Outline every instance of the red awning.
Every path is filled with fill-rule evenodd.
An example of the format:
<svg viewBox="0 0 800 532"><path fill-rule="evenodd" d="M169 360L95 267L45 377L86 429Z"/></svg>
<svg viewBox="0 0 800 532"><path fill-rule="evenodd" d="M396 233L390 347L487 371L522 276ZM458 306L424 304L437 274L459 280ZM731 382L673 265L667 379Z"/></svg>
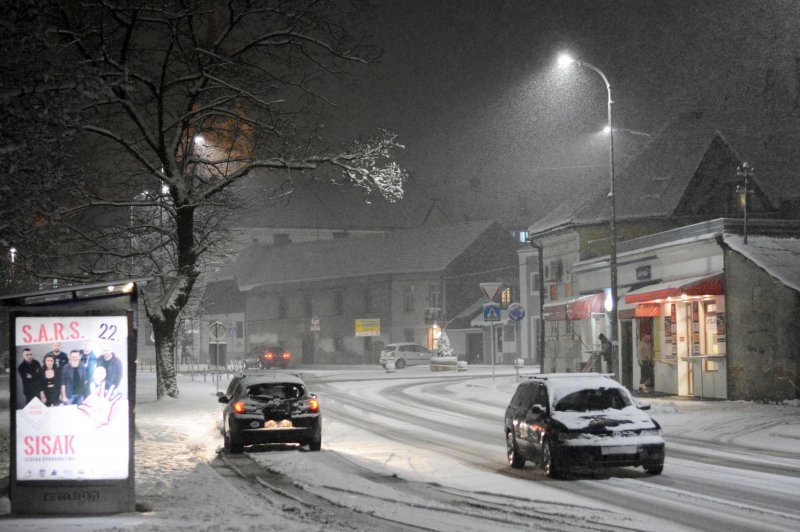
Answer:
<svg viewBox="0 0 800 532"><path fill-rule="evenodd" d="M639 304L672 297L714 295L724 295L724 282L722 273L671 281L648 286L630 292L625 295L625 302L631 304Z"/></svg>
<svg viewBox="0 0 800 532"><path fill-rule="evenodd" d="M601 313L605 312L604 305L605 297L605 293L599 293L579 297L565 301L558 301L544 305L544 309L545 319L550 321L559 320L581 320L590 318L593 313Z"/></svg>
<svg viewBox="0 0 800 532"><path fill-rule="evenodd" d="M636 305L634 317L659 317L661 314L661 305L656 303L645 303Z"/></svg>

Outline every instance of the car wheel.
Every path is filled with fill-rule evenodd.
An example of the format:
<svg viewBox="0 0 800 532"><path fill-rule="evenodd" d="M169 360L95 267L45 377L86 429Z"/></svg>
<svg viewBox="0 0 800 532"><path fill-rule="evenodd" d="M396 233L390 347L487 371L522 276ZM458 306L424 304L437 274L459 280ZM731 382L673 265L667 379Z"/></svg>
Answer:
<svg viewBox="0 0 800 532"><path fill-rule="evenodd" d="M395 361L395 365L396 369L401 369L405 367L406 363L404 359L400 358Z"/></svg>
<svg viewBox="0 0 800 532"><path fill-rule="evenodd" d="M241 443L237 440L233 439L232 435L226 430L224 433L224 447L227 452L231 454L239 454L243 452L243 447Z"/></svg>
<svg viewBox="0 0 800 532"><path fill-rule="evenodd" d="M542 468L546 476L550 478L560 478L560 471L556 463L552 445L549 439L547 439L543 442L542 449Z"/></svg>
<svg viewBox="0 0 800 532"><path fill-rule="evenodd" d="M321 439L317 440L314 440L310 442L309 443L309 450L314 452L322 450L321 449Z"/></svg>
<svg viewBox="0 0 800 532"><path fill-rule="evenodd" d="M663 462L662 464L651 466L645 466L644 468L646 472L647 473L651 475L660 475L663 471Z"/></svg>
<svg viewBox="0 0 800 532"><path fill-rule="evenodd" d="M526 460L520 453L515 440L513 432L509 431L506 436L508 464L513 468L519 469L523 468Z"/></svg>

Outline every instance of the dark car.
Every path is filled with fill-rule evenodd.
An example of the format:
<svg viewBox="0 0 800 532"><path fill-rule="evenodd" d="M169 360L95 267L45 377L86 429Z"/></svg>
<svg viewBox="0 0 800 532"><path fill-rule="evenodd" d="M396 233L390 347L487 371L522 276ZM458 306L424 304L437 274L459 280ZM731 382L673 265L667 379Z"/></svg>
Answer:
<svg viewBox="0 0 800 532"><path fill-rule="evenodd" d="M256 345L250 350L248 355L245 360L245 369L251 369L288 368L292 361L292 354L282 346L278 345Z"/></svg>
<svg viewBox="0 0 800 532"><path fill-rule="evenodd" d="M241 453L244 445L283 443L295 443L308 446L311 451L319 451L321 447L321 416L317 396L309 393L305 384L300 376L276 371L266 375L245 376L240 379L230 394L219 397L219 402L224 404L222 424L225 450L231 453Z"/></svg>
<svg viewBox="0 0 800 532"><path fill-rule="evenodd" d="M589 471L600 468L626 466L642 466L647 473L655 475L662 473L665 454L665 445L660 426L643 411L650 408L648 404L637 405L628 390L608 376L594 373L571 373L567 374L543 374L532 377L519 384L505 412L505 432L508 462L511 467L520 468L529 460L541 466L548 477L557 477L568 471Z"/></svg>

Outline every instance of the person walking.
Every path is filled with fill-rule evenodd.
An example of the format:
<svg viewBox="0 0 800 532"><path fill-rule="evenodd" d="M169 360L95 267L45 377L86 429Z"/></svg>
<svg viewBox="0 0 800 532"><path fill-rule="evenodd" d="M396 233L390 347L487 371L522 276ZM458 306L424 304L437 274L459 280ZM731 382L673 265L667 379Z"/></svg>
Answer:
<svg viewBox="0 0 800 532"><path fill-rule="evenodd" d="M612 366L612 344L610 340L602 333L600 333L598 338L599 338L601 344L601 348L600 353L602 358L605 363L606 367L606 371L611 372Z"/></svg>
<svg viewBox="0 0 800 532"><path fill-rule="evenodd" d="M654 381L653 367L654 363L654 355L651 336L648 334L644 334L639 347L638 358L638 362L640 366L640 379L639 390L646 392L653 387Z"/></svg>

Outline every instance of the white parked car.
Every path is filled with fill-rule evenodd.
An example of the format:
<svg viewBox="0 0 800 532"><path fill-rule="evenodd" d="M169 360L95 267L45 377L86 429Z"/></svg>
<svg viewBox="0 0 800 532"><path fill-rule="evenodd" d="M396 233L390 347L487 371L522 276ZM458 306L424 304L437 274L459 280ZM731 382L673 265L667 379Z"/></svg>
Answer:
<svg viewBox="0 0 800 532"><path fill-rule="evenodd" d="M380 357L380 363L385 369L388 363L393 362L396 369L401 369L407 365L417 365L430 364L430 360L434 353L421 345L410 343L393 343L385 346L381 352Z"/></svg>

